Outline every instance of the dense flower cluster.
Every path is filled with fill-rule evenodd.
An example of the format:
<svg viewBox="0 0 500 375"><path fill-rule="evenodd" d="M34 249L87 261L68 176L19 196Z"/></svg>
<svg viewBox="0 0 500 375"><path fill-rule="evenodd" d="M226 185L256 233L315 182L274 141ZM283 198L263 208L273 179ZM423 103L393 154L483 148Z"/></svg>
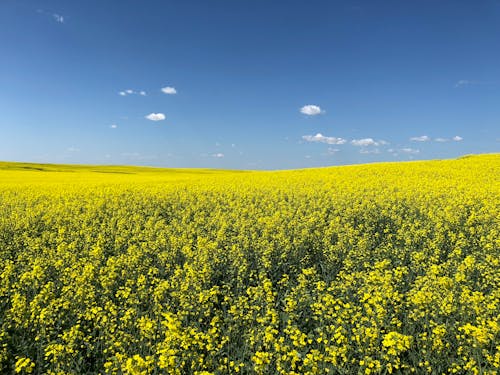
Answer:
<svg viewBox="0 0 500 375"><path fill-rule="evenodd" d="M0 163L0 373L46 374L104 373L113 374L255 374L500 373L500 238L499 233L500 155L486 155L447 161L392 163L280 172L227 172L204 170L160 170L144 168L46 166Z"/></svg>

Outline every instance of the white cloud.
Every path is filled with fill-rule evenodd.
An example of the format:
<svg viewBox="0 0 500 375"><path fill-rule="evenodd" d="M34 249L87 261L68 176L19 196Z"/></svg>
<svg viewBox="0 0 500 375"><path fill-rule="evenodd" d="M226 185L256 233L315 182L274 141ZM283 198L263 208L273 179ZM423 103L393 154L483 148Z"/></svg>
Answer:
<svg viewBox="0 0 500 375"><path fill-rule="evenodd" d="M475 85L487 85L491 83L489 82L473 80L460 80L458 81L457 81L454 87L457 88L470 86Z"/></svg>
<svg viewBox="0 0 500 375"><path fill-rule="evenodd" d="M455 86L456 88L468 85L470 84L470 81L468 80L460 80L456 82Z"/></svg>
<svg viewBox="0 0 500 375"><path fill-rule="evenodd" d="M432 140L436 142L443 143L451 141L461 141L463 138L459 136L452 137L450 140L450 138L446 138L440 137L432 139L429 137L425 135L422 136L409 138L411 141L420 142L425 142L432 141Z"/></svg>
<svg viewBox="0 0 500 375"><path fill-rule="evenodd" d="M344 144L348 141L342 138L332 137L323 136L320 132L315 135L306 135L302 136L303 139L309 142L317 142L324 143L332 145L332 144L339 145Z"/></svg>
<svg viewBox="0 0 500 375"><path fill-rule="evenodd" d="M360 153L363 154L380 154L380 150L378 148L374 149L364 149L364 148L360 150Z"/></svg>
<svg viewBox="0 0 500 375"><path fill-rule="evenodd" d="M171 95L177 94L176 88L172 87L166 86L168 87L163 87L161 90L163 93Z"/></svg>
<svg viewBox="0 0 500 375"><path fill-rule="evenodd" d="M42 15L52 17L56 22L61 23L65 23L65 19L64 16L57 13L54 13L48 12L42 9L36 9L37 13L42 14Z"/></svg>
<svg viewBox="0 0 500 375"><path fill-rule="evenodd" d="M420 150L411 148L404 148L397 150L402 153L411 154L417 154L421 151Z"/></svg>
<svg viewBox="0 0 500 375"><path fill-rule="evenodd" d="M387 142L385 141L375 141L374 139L370 138L365 138L363 139L355 139L351 141L351 144L355 146L365 147L368 146L377 146L383 144L387 144Z"/></svg>
<svg viewBox="0 0 500 375"><path fill-rule="evenodd" d="M153 121L158 121L165 120L166 118L166 116L162 113L150 113L150 114L145 116L146 119Z"/></svg>
<svg viewBox="0 0 500 375"><path fill-rule="evenodd" d="M79 152L80 150L80 149L73 146L66 149L68 150L66 151L71 152Z"/></svg>
<svg viewBox="0 0 500 375"><path fill-rule="evenodd" d="M333 155L340 151L340 149L334 148L329 147L327 151L328 156L329 155Z"/></svg>
<svg viewBox="0 0 500 375"><path fill-rule="evenodd" d="M324 112L319 106L315 105L304 105L300 110L301 113L309 116L313 116L318 115L324 113Z"/></svg>
<svg viewBox="0 0 500 375"><path fill-rule="evenodd" d="M53 18L57 21L56 22L60 23L64 23L64 16L63 16L59 14L56 13L52 14Z"/></svg>
<svg viewBox="0 0 500 375"><path fill-rule="evenodd" d="M132 95L136 95L145 96L147 95L146 91L143 90L139 91L135 91L131 89L126 89L128 90L121 91L120 90L119 95L123 96Z"/></svg>
<svg viewBox="0 0 500 375"><path fill-rule="evenodd" d="M110 128L115 129L119 126L116 124L112 124L111 123Z"/></svg>
<svg viewBox="0 0 500 375"><path fill-rule="evenodd" d="M423 136L413 137L410 138L410 141L422 142L426 142L431 140L430 136L424 135Z"/></svg>
<svg viewBox="0 0 500 375"><path fill-rule="evenodd" d="M213 156L211 157L218 158L223 158L224 156L224 154L222 153L216 153L211 155Z"/></svg>

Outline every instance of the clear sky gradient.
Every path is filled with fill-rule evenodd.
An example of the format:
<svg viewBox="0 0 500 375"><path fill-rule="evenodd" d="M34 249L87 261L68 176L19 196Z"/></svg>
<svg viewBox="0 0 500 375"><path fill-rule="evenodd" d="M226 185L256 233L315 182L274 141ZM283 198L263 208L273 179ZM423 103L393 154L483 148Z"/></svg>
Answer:
<svg viewBox="0 0 500 375"><path fill-rule="evenodd" d="M420 1L326 0L274 0L80 1L0 0L0 160L63 163L121 164L175 167L202 167L252 169L284 169L397 160L449 158L472 153L500 152L500 0L424 0Z"/></svg>

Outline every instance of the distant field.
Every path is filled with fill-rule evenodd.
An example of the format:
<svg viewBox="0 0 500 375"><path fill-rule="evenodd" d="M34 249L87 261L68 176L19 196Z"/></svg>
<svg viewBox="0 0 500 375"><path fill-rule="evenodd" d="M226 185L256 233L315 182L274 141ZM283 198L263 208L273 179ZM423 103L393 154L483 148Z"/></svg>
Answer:
<svg viewBox="0 0 500 375"><path fill-rule="evenodd" d="M0 162L0 373L214 374L227 373L259 374L500 373L500 153L451 160L377 164L272 172L106 166L55 165Z"/></svg>

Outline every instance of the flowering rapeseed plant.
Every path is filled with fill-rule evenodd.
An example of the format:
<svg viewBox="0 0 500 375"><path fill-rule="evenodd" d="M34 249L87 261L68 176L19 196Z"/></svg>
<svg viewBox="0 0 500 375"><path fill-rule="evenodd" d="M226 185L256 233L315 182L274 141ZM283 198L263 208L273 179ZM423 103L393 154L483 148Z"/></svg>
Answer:
<svg viewBox="0 0 500 375"><path fill-rule="evenodd" d="M500 373L500 316L499 155L486 155L447 161L393 163L278 172L243 172L116 167L38 166L0 162L0 373L63 374L83 373L132 374L263 374Z"/></svg>

